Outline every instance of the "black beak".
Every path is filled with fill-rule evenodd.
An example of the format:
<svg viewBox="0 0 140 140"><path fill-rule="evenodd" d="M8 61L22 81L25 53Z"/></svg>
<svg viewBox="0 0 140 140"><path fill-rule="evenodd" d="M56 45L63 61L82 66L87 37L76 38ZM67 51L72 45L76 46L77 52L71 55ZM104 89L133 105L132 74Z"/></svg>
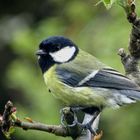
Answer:
<svg viewBox="0 0 140 140"><path fill-rule="evenodd" d="M44 55L48 54L44 51L40 49L41 50L37 50L36 53L36 55L42 56L40 55Z"/></svg>

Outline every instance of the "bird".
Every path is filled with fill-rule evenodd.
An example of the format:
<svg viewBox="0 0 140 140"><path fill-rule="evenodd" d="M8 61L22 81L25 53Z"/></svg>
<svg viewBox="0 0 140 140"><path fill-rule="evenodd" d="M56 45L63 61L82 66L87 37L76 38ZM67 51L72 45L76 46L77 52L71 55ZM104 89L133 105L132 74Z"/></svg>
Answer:
<svg viewBox="0 0 140 140"><path fill-rule="evenodd" d="M111 67L108 66L100 61L92 55L81 49L71 40L65 37L61 36L51 36L44 40L39 44L39 48L36 53L38 57L38 62L42 72L48 91L52 93L56 98L62 102L67 106L74 108L78 108L82 111L86 113L91 115L94 113L98 114L105 108L118 108L124 105L134 103L140 99L140 87L130 79Z"/></svg>

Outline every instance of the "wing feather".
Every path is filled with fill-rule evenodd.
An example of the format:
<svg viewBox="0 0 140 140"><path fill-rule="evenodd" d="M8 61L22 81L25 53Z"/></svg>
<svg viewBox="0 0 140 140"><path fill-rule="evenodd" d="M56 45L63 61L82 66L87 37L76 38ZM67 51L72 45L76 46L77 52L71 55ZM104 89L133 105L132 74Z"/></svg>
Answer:
<svg viewBox="0 0 140 140"><path fill-rule="evenodd" d="M137 85L129 79L123 75L118 72L111 69L103 69L99 71L98 72L95 76L91 78L87 81L86 81L82 84L78 86L96 87L109 88L121 90L140 90L138 86L139 85Z"/></svg>
<svg viewBox="0 0 140 140"><path fill-rule="evenodd" d="M78 72L62 68L59 67L57 70L57 75L59 75L60 80L66 84L73 87L91 87L108 88L120 90L131 90L140 91L140 89L137 84L136 84L130 80L130 79L116 71L117 70L111 69L104 69L98 71L98 72L93 71L94 74L90 73L90 74L85 73L81 73L79 70Z"/></svg>

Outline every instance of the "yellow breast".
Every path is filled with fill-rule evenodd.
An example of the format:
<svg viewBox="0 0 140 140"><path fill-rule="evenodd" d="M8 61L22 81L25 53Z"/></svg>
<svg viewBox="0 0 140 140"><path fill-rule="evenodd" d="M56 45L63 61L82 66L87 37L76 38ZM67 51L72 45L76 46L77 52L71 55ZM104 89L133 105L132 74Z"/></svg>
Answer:
<svg viewBox="0 0 140 140"><path fill-rule="evenodd" d="M56 66L54 66L50 68L44 75L44 79L47 86L48 90L50 90L53 95L57 98L63 101L64 103L68 104L67 98L68 98L66 90L66 85L63 85L65 84L61 82L58 78L55 70L56 68Z"/></svg>
<svg viewBox="0 0 140 140"><path fill-rule="evenodd" d="M50 90L53 95L67 105L83 105L81 104L87 105L87 106L96 104L96 105L100 104L101 100L103 100L103 97L99 96L99 95L94 93L93 89L86 87L80 88L82 87L78 88L71 87L60 81L57 76L55 69L56 69L56 66L52 66L44 75L44 79L46 84L48 88L48 90Z"/></svg>

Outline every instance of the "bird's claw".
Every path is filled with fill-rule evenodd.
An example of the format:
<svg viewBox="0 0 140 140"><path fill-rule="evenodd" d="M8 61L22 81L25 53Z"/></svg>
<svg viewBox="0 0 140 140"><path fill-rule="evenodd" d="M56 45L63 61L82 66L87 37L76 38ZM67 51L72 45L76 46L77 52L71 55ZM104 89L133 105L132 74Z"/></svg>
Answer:
<svg viewBox="0 0 140 140"><path fill-rule="evenodd" d="M96 131L93 130L92 125L95 120L99 114L99 112L95 112L92 118L88 123L84 124L81 124L84 126L82 127L90 131L94 136L97 135L98 135Z"/></svg>
<svg viewBox="0 0 140 140"><path fill-rule="evenodd" d="M95 136L96 135L98 135L96 131L93 130L91 124L87 123L88 124L83 124L83 128L89 130L91 133L92 134Z"/></svg>
<svg viewBox="0 0 140 140"><path fill-rule="evenodd" d="M75 112L73 112L74 116L74 120L72 124L66 124L65 118L64 111L63 109L60 110L61 116L61 125L64 127L72 127L78 124L78 120L76 115Z"/></svg>
<svg viewBox="0 0 140 140"><path fill-rule="evenodd" d="M97 117L99 113L100 112L95 112L94 116L93 117L89 122L85 124L79 123L75 112L74 110L73 113L74 120L72 124L66 124L64 112L64 109L62 109L60 110L61 116L61 125L65 127L72 127L76 125L78 125L82 127L84 129L86 129L90 131L94 136L98 136L97 132L93 130L92 125L94 121Z"/></svg>

